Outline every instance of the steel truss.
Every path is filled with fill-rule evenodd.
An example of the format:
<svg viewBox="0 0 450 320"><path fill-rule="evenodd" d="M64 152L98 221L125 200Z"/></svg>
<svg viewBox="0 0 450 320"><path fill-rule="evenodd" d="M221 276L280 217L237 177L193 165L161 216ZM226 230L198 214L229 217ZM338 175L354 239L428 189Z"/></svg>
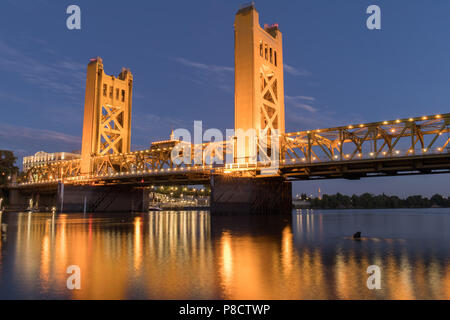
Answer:
<svg viewBox="0 0 450 320"><path fill-rule="evenodd" d="M402 119L391 121L378 122L325 129L289 133L284 136L281 145L284 163L296 162L311 163L346 161L358 159L374 159L392 157L450 153L450 114L427 116L416 118Z"/></svg>

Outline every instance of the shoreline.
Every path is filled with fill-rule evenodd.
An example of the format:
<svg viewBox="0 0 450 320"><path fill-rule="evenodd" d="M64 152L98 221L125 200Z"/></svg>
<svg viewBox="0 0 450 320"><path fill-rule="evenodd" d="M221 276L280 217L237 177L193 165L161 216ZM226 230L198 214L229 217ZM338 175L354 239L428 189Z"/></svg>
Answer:
<svg viewBox="0 0 450 320"><path fill-rule="evenodd" d="M383 207L385 208L310 208L312 207L304 208L306 207L301 208L297 208L293 207L293 210L326 210L330 211L337 210L365 210L403 210L407 209L411 210L428 209L449 209L449 213L450 211L450 207L405 207L389 208Z"/></svg>

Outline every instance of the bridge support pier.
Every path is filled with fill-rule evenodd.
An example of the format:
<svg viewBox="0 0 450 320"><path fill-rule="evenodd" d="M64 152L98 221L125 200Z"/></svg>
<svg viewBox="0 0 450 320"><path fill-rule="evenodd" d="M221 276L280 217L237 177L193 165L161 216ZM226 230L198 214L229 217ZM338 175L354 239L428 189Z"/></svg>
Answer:
<svg viewBox="0 0 450 320"><path fill-rule="evenodd" d="M30 209L31 204L34 211L49 212L54 208L58 212L62 213L77 212L85 212L89 213L98 212L144 212L148 211L149 201L149 194L148 189L140 188L130 185L104 185L100 186L82 185L67 185L59 184L55 186L43 188L23 189L9 189L9 196L8 211L18 212Z"/></svg>
<svg viewBox="0 0 450 320"><path fill-rule="evenodd" d="M249 214L253 215L276 214L290 214L292 207L292 184L282 178L260 178L242 177L220 176L216 175L211 177L211 214Z"/></svg>
<svg viewBox="0 0 450 320"><path fill-rule="evenodd" d="M31 209L41 211L51 211L52 207L54 207L56 203L56 195L55 188L47 188L37 189L21 190L17 188L12 188L8 190L8 202L7 209L8 211L17 212L25 211Z"/></svg>
<svg viewBox="0 0 450 320"><path fill-rule="evenodd" d="M57 194L57 203L56 208L58 212L86 212L90 213L97 212L144 212L148 211L149 201L149 194L148 189L135 187L130 185L111 185L97 186L75 185L65 185L59 184Z"/></svg>

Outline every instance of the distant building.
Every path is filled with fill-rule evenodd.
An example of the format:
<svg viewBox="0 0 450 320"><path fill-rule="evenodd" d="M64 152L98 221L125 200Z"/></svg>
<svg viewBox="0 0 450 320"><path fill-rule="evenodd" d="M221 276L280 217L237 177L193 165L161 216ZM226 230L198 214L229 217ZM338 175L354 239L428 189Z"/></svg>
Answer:
<svg viewBox="0 0 450 320"><path fill-rule="evenodd" d="M62 160L67 160L80 159L81 155L78 153L59 152L55 153L47 153L43 151L38 151L34 156L28 156L23 158L23 171L25 172L29 170L33 166L49 164Z"/></svg>
<svg viewBox="0 0 450 320"><path fill-rule="evenodd" d="M173 147L179 143L180 143L180 141L176 139L175 140L174 134L172 129L170 136L170 139L168 140L164 140L151 142L150 148L153 149L158 149L169 148Z"/></svg>

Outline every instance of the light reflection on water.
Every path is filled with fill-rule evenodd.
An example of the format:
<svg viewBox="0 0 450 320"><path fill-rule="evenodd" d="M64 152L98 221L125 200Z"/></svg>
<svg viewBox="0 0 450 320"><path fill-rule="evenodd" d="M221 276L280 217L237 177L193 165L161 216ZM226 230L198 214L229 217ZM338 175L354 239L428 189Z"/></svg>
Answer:
<svg viewBox="0 0 450 320"><path fill-rule="evenodd" d="M271 216L212 216L206 211L156 212L141 215L53 214L4 213L0 215L1 223L7 224L7 231L0 239L0 299L33 298L86 299L450 299L450 211L443 209L421 209L417 210L313 211L295 211L289 217ZM366 286L367 276L366 270L369 265L378 265L382 272L382 290L369 290ZM70 291L66 287L68 265L80 265L82 275L81 290ZM362 241L353 241L350 236L357 231L362 231Z"/></svg>

